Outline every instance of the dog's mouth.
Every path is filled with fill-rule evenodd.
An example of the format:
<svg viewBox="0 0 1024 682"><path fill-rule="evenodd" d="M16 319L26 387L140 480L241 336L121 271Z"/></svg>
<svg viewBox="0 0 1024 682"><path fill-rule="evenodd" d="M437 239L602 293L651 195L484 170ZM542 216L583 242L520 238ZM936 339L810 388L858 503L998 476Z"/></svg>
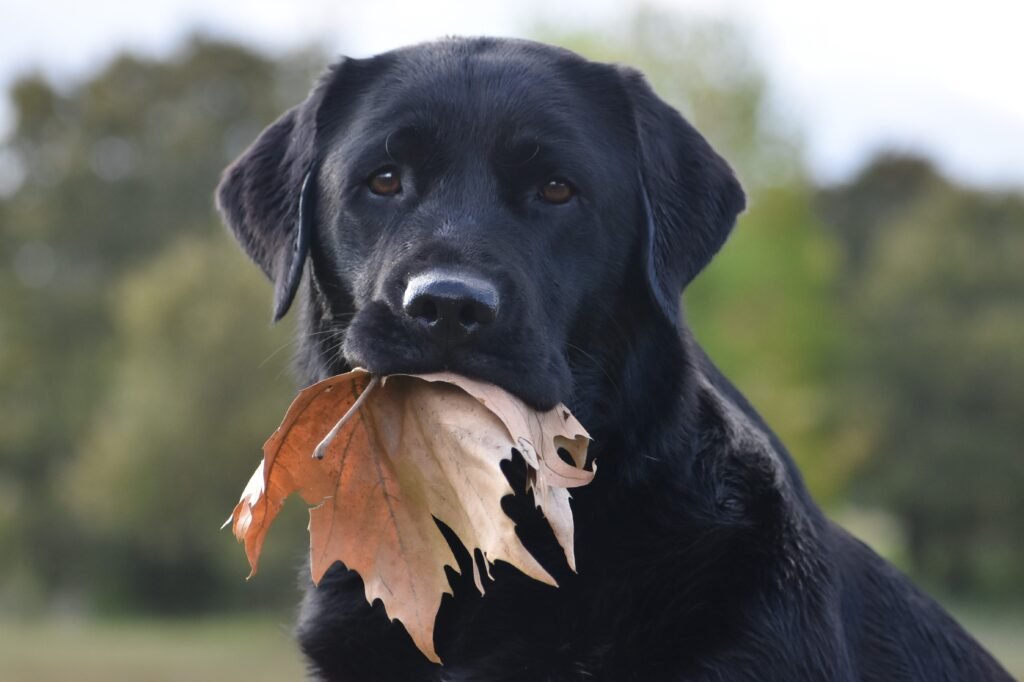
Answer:
<svg viewBox="0 0 1024 682"><path fill-rule="evenodd" d="M474 337L472 342L454 343L439 343L428 329L395 315L383 302L372 302L358 311L347 327L341 350L346 365L362 367L375 374L420 374L447 371L494 384L522 400L534 409L547 410L567 399L571 386L569 367L558 345L525 327L508 325L496 327Z"/></svg>

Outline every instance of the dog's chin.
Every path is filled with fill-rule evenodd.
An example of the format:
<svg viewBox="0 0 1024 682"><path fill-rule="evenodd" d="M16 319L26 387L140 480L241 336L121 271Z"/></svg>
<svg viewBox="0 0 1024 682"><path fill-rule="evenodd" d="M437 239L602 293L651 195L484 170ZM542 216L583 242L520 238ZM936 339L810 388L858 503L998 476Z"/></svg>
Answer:
<svg viewBox="0 0 1024 682"><path fill-rule="evenodd" d="M460 345L441 352L424 331L403 323L384 311L364 310L354 318L346 331L342 351L346 363L352 367L361 367L377 375L402 374L422 374L447 371L496 385L538 410L547 410L566 400L572 384L570 371L563 355L554 347L535 342L530 343L500 342L497 338L490 344Z"/></svg>

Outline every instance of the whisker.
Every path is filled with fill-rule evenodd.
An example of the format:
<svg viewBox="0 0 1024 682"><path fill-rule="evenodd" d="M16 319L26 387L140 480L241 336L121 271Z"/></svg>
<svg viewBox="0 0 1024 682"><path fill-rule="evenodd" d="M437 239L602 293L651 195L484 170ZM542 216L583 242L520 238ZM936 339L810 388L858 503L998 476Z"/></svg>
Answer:
<svg viewBox="0 0 1024 682"><path fill-rule="evenodd" d="M597 358L582 348L569 342L565 342L567 347L579 353L593 364L607 378L609 383L620 399L623 398L621 388L618 383Z"/></svg>
<svg viewBox="0 0 1024 682"><path fill-rule="evenodd" d="M272 352L258 364L257 369L262 368L272 359L283 350L303 340L309 339L321 335L326 335L336 333L341 330L335 329L328 329L326 330L321 330L296 334L282 345Z"/></svg>

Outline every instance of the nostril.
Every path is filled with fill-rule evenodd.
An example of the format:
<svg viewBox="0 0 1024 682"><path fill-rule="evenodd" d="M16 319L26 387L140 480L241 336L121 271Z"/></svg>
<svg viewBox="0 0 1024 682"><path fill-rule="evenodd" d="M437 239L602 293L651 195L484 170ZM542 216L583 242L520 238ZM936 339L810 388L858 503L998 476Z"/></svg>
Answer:
<svg viewBox="0 0 1024 682"><path fill-rule="evenodd" d="M480 325L486 325L491 323L495 320L496 314L495 308L479 301L469 301L462 304L459 310L459 322L468 329Z"/></svg>
<svg viewBox="0 0 1024 682"><path fill-rule="evenodd" d="M462 312L464 324L478 324L483 325L493 323L496 317L496 306L481 300L477 300L465 305Z"/></svg>
<svg viewBox="0 0 1024 682"><path fill-rule="evenodd" d="M418 307L418 312L413 315L428 323L436 322L439 316L438 306L434 300L425 297L418 299L421 303Z"/></svg>
<svg viewBox="0 0 1024 682"><path fill-rule="evenodd" d="M476 310L473 303L465 303L460 307L459 314L459 322L465 327L469 328L479 323Z"/></svg>
<svg viewBox="0 0 1024 682"><path fill-rule="evenodd" d="M420 294L412 297L408 300L404 302L403 309L407 315L424 323L429 324L435 323L440 317L440 311L437 303L431 296Z"/></svg>

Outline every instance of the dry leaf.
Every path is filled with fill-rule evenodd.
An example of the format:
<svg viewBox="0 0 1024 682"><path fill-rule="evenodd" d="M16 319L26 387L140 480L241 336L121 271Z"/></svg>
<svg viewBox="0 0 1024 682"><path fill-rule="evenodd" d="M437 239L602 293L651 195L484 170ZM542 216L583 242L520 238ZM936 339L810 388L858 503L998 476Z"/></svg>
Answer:
<svg viewBox="0 0 1024 682"><path fill-rule="evenodd" d="M528 484L574 570L573 527L568 488L587 484L594 474L582 468L590 436L564 406L540 414L496 386L448 373L388 376L379 382L364 371L358 370L322 381L300 392L279 427L264 446L264 459L252 477L228 522L244 546L254 574L267 530L289 494L297 491L310 506L310 543L312 578L316 584L336 560L362 575L368 602L380 598L389 617L401 621L423 653L438 662L433 643L434 622L443 595L451 590L443 566L456 567L455 558L434 521L434 516L452 529L471 553L479 547L487 565L502 559L534 578L554 585L554 581L516 537L513 522L501 511L500 498L513 493L499 465L518 449L528 464ZM577 465L566 464L556 452L563 447ZM481 576L473 575L482 592Z"/></svg>

